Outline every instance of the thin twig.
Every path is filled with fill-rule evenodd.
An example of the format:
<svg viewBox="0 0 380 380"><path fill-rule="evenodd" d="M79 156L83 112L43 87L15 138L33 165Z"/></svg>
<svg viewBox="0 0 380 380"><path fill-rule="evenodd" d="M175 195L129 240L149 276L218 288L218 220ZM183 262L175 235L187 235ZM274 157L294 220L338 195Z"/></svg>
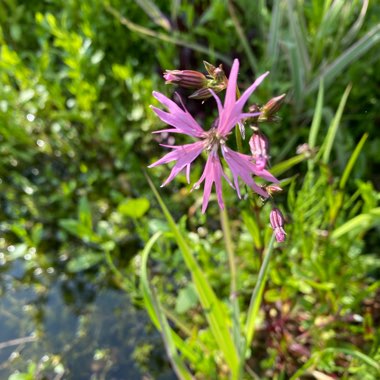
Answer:
<svg viewBox="0 0 380 380"><path fill-rule="evenodd" d="M208 55L209 56L215 56L215 58L229 65L231 65L232 62L230 58L220 53L216 52L211 49L197 43L189 42L166 34L161 32L157 32L134 23L120 14L116 9L106 4L104 8L130 30L138 33L144 36L155 38L165 42L168 42L177 45L186 47L191 49Z"/></svg>
<svg viewBox="0 0 380 380"><path fill-rule="evenodd" d="M3 342L0 342L0 350L4 348L15 346L26 343L33 342L37 340L37 337L35 336L28 336L26 337L18 338L11 340Z"/></svg>

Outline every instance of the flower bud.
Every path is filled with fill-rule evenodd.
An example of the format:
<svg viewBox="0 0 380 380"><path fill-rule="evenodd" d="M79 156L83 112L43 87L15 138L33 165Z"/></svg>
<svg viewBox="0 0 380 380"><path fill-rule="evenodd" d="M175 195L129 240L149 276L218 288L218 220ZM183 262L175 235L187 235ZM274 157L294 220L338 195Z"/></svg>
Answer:
<svg viewBox="0 0 380 380"><path fill-rule="evenodd" d="M163 76L166 81L166 84L175 84L185 88L200 89L206 86L208 81L204 74L196 71L190 70L166 70Z"/></svg>
<svg viewBox="0 0 380 380"><path fill-rule="evenodd" d="M268 151L268 142L266 138L260 133L254 133L250 139L249 144L253 159L254 159L258 170L261 170L265 168L268 158L269 158L267 153Z"/></svg>
<svg viewBox="0 0 380 380"><path fill-rule="evenodd" d="M286 233L284 229L283 230L284 221L283 216L280 210L276 208L273 208L270 214L270 224L274 231L276 240L278 242L283 242L285 239Z"/></svg>
<svg viewBox="0 0 380 380"><path fill-rule="evenodd" d="M276 185L269 185L265 187L265 189L270 196L271 196L275 193L283 191L283 190L280 186Z"/></svg>
<svg viewBox="0 0 380 380"><path fill-rule="evenodd" d="M282 105L287 94L283 94L281 95L273 98L268 101L261 109L261 115L259 116L259 120L260 122L265 121L275 121L276 119L276 113L278 112Z"/></svg>

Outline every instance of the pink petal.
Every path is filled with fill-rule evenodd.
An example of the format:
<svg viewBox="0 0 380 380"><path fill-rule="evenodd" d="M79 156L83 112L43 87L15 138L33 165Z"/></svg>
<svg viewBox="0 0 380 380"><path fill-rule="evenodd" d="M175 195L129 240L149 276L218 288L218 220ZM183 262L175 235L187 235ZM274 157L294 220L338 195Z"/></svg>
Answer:
<svg viewBox="0 0 380 380"><path fill-rule="evenodd" d="M231 95L229 101L225 101L225 106L223 111L221 115L218 127L219 133L225 136L229 133L240 120L248 116L248 114L243 114L242 111L245 104L250 96L254 91L261 83L264 79L270 72L266 72L258 78L256 80L242 95L237 101L233 102L231 101L235 98ZM230 89L230 95L232 92L232 85ZM236 82L234 90L236 94ZM228 92L230 81L227 88ZM227 100L227 94L226 97Z"/></svg>
<svg viewBox="0 0 380 380"><path fill-rule="evenodd" d="M166 112L156 107L152 106L151 107L153 110L162 121L174 127L180 133L186 134L195 137L203 137L205 133L201 127L185 108L183 111L177 104L168 98L164 95L158 92L153 92L154 97L170 111Z"/></svg>
<svg viewBox="0 0 380 380"><path fill-rule="evenodd" d="M239 113L240 113L248 99L251 95L262 82L269 73L269 71L267 71L267 72L258 77L255 81L241 96L236 103L236 107L240 107L237 109L240 109Z"/></svg>
<svg viewBox="0 0 380 380"><path fill-rule="evenodd" d="M175 176L186 167L187 175L187 179L189 182L189 172L191 163L195 160L204 149L204 143L200 141L194 143L180 146L167 146L174 150L167 154L156 162L147 167L149 168L168 163L173 161L177 161L171 171L169 176L162 185L163 187L168 183L173 180Z"/></svg>
<svg viewBox="0 0 380 380"><path fill-rule="evenodd" d="M236 99L237 78L239 69L239 63L238 59L235 59L232 66L228 80L228 83L226 91L224 106L225 109L229 109L235 105Z"/></svg>
<svg viewBox="0 0 380 380"><path fill-rule="evenodd" d="M222 194L222 188L221 177L223 176L228 180L224 173L217 152L211 152L208 158L203 172L201 177L196 183L193 188L198 188L203 181L205 182L204 189L202 209L202 213L205 213L208 205L213 183L215 183L215 188L217 196L219 206L222 210L224 208L224 204Z"/></svg>
<svg viewBox="0 0 380 380"><path fill-rule="evenodd" d="M269 197L268 193L254 182L252 175L255 175L265 179L271 182L277 182L279 181L266 170L260 170L249 160L252 159L248 156L234 151L225 146L224 146L222 150L223 155L230 169L233 176L235 187L239 198L241 197L238 180L239 177L258 194L266 198Z"/></svg>

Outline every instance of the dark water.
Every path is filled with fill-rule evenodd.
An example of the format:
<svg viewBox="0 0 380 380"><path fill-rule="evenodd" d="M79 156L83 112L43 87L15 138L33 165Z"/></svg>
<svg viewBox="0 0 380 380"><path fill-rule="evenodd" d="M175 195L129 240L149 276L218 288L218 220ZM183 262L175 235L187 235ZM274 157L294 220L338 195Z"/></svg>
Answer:
<svg viewBox="0 0 380 380"><path fill-rule="evenodd" d="M165 357L165 352L159 335L155 330L144 310L137 308L125 292L89 280L88 274L84 273L69 275L62 273L58 274L54 269L30 271L28 264L24 259L0 265L0 379L6 379L17 371L33 373L32 379L112 379L119 380L148 379L175 380L174 376Z"/></svg>

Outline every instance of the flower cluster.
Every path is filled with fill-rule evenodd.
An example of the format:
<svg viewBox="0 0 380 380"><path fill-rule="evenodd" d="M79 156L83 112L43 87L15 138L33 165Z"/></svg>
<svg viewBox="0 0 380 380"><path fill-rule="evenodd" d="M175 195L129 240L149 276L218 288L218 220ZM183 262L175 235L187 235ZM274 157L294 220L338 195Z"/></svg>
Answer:
<svg viewBox="0 0 380 380"><path fill-rule="evenodd" d="M205 63L211 79L207 79L202 73L190 70L173 70L165 72L164 77L168 83L176 84L188 88L197 88L197 92L190 97L206 98L213 95L217 105L219 115L212 127L207 130L203 129L187 110L181 100L181 107L161 93L153 91L153 96L165 107L166 111L151 105L153 110L162 121L171 127L154 133L166 132L183 134L191 137L196 141L183 145L162 145L172 150L149 167L175 162L169 175L162 185L164 186L174 179L184 169L186 173L187 180L190 184L190 173L191 165L195 159L203 153L208 157L202 174L198 181L194 184L193 189L198 189L203 182L204 188L202 210L203 214L207 209L213 185L215 189L220 208L224 208L222 192L222 176L235 191L240 199L239 178L255 192L264 198L270 197L273 192L281 190L278 184L278 180L266 169L268 160L268 143L265 137L257 128L257 122L272 119L282 103L284 96L274 98L261 108L257 106L252 108L252 112L245 113L243 109L249 98L270 72L267 72L258 77L252 85L248 87L239 98L237 92L237 79L239 68L239 61L235 58L228 80L221 67L216 68L210 64ZM228 147L227 142L230 135L235 126L242 128L247 120L254 123L254 132L249 142L251 150L251 156L235 151ZM273 184L267 187L258 185L253 177L259 177ZM222 156L232 175L231 179L226 175L221 160ZM226 89L224 105L215 93Z"/></svg>

